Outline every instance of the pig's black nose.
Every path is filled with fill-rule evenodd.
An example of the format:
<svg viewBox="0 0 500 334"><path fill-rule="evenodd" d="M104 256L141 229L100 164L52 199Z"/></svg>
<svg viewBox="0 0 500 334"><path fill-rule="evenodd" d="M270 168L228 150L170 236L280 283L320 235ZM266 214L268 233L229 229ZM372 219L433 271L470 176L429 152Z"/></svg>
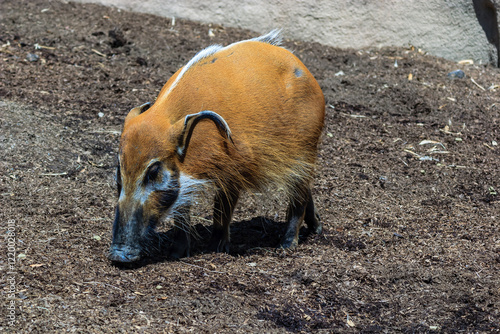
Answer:
<svg viewBox="0 0 500 334"><path fill-rule="evenodd" d="M108 255L108 259L114 262L125 263L130 263L138 261L141 257L141 253L140 249L132 248L128 246L118 245L112 245Z"/></svg>

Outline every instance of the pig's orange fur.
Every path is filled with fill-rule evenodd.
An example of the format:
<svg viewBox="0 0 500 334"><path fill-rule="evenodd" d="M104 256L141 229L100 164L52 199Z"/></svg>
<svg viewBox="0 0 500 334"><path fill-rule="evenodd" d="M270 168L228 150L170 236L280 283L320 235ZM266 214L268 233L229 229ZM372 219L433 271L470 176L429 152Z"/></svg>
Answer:
<svg viewBox="0 0 500 334"><path fill-rule="evenodd" d="M138 180L151 159L159 159L166 167L197 179L211 181L221 189L260 190L271 184L283 189L291 196L296 196L297 185L311 183L318 144L324 121L325 109L324 97L319 85L301 61L285 48L257 41L244 41L222 49L190 66L177 81L182 69L172 76L165 85L151 108L142 114L132 111L126 119L121 142L122 176L129 180ZM214 123L209 120L202 120L195 128L185 157L182 163L176 153L177 140L183 128L186 115L197 113L204 110L211 110L224 118L230 128L234 145L220 134ZM133 187L137 182L127 182L129 187Z"/></svg>

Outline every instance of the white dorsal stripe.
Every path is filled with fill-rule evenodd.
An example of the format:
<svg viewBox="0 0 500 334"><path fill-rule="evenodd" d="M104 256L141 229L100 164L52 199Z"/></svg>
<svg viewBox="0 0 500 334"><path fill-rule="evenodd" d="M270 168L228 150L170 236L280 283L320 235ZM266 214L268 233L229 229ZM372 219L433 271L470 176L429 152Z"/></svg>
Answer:
<svg viewBox="0 0 500 334"><path fill-rule="evenodd" d="M200 51L184 66L174 82L170 87L164 96L168 96L172 90L176 87L178 83L183 76L189 69L189 68L203 59L215 54L216 53L221 50L230 48L238 44L243 43L250 41L254 41L261 42L273 45L280 46L282 42L281 33L281 29L275 29L264 35L254 38L247 40L236 42L225 47L218 44L211 45L204 49Z"/></svg>
<svg viewBox="0 0 500 334"><path fill-rule="evenodd" d="M267 43L273 45L279 46L282 44L281 29L275 29L264 35L254 38L250 39L250 41L257 41Z"/></svg>

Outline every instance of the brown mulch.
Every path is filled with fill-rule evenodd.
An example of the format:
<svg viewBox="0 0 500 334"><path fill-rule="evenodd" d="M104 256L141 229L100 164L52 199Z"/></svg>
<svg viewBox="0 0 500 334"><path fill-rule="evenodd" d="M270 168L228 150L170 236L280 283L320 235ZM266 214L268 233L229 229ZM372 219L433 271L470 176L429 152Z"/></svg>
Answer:
<svg viewBox="0 0 500 334"><path fill-rule="evenodd" d="M285 46L296 54L313 73L323 89L327 105L327 118L318 161L318 170L313 192L324 223L324 235L303 237L297 249L287 252L275 249L284 231L284 206L279 199L263 201L258 193L245 196L233 220L231 254L218 254L205 251L210 231L210 200L193 210L194 222L201 237L195 243L192 256L178 261L151 259L132 269L113 266L105 256L110 243L115 197L114 176L119 135L124 117L130 108L154 99L167 79L201 49L213 43L227 44L257 35L249 31L176 20L109 8L48 0L26 1L2 0L0 4L0 179L1 269L1 287L4 300L16 301L15 324L9 325L7 302L0 307L0 332L76 332L83 333L116 332L273 333L324 332L483 333L500 331L500 86L500 69L485 65L460 64L427 55L416 47L369 50L342 50L313 43L286 41ZM8 271L7 229L10 221L16 226L16 260L13 274ZM456 69L464 70L465 78L452 80L446 75ZM15 277L15 299L10 299L8 279ZM168 232L172 226L167 223L159 229Z"/></svg>

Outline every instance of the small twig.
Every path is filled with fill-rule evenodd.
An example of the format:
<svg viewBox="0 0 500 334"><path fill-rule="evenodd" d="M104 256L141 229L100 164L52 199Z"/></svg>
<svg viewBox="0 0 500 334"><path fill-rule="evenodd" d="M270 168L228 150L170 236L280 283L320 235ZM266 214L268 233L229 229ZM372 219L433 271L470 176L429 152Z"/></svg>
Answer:
<svg viewBox="0 0 500 334"><path fill-rule="evenodd" d="M490 149L493 150L495 150L495 148L491 146L486 143L483 143L483 145L484 145Z"/></svg>
<svg viewBox="0 0 500 334"><path fill-rule="evenodd" d="M66 172L62 172L64 173L49 173L39 174L42 176L63 176L69 174Z"/></svg>
<svg viewBox="0 0 500 334"><path fill-rule="evenodd" d="M86 221L103 221L108 220L108 218L100 217L97 217L93 218L84 218L81 220Z"/></svg>
<svg viewBox="0 0 500 334"><path fill-rule="evenodd" d="M407 149L404 149L403 151L414 155L415 156L419 157L420 158L421 156L419 154Z"/></svg>
<svg viewBox="0 0 500 334"><path fill-rule="evenodd" d="M103 163L99 164L97 164L90 160L88 160L89 164L91 164L93 167L100 168L104 167L104 164Z"/></svg>
<svg viewBox="0 0 500 334"><path fill-rule="evenodd" d="M419 145L424 145L428 144L441 145L445 150L446 148L443 143L432 140L424 140L420 142Z"/></svg>
<svg viewBox="0 0 500 334"><path fill-rule="evenodd" d="M486 89L480 85L472 78L471 79L471 80L475 85L481 89L481 90L486 91Z"/></svg>
<svg viewBox="0 0 500 334"><path fill-rule="evenodd" d="M444 133L456 136L460 136L462 135L461 132L453 132L449 131L448 127L447 125L444 129L440 129L438 130Z"/></svg>
<svg viewBox="0 0 500 334"><path fill-rule="evenodd" d="M91 49L93 52L102 57L106 57L106 55L102 53L97 50L93 49Z"/></svg>
<svg viewBox="0 0 500 334"><path fill-rule="evenodd" d="M450 154L450 152L449 151L435 150L429 150L429 152L428 150L429 154Z"/></svg>
<svg viewBox="0 0 500 334"><path fill-rule="evenodd" d="M449 165L446 167L459 169L463 169L467 168L467 166L455 165Z"/></svg>
<svg viewBox="0 0 500 334"><path fill-rule="evenodd" d="M344 116L348 116L354 118L365 118L368 116L355 114L350 114L341 112L339 113Z"/></svg>
<svg viewBox="0 0 500 334"><path fill-rule="evenodd" d="M40 45L37 43L35 44L34 45L35 49L39 50L40 49L54 50L56 49L55 47L51 47Z"/></svg>

